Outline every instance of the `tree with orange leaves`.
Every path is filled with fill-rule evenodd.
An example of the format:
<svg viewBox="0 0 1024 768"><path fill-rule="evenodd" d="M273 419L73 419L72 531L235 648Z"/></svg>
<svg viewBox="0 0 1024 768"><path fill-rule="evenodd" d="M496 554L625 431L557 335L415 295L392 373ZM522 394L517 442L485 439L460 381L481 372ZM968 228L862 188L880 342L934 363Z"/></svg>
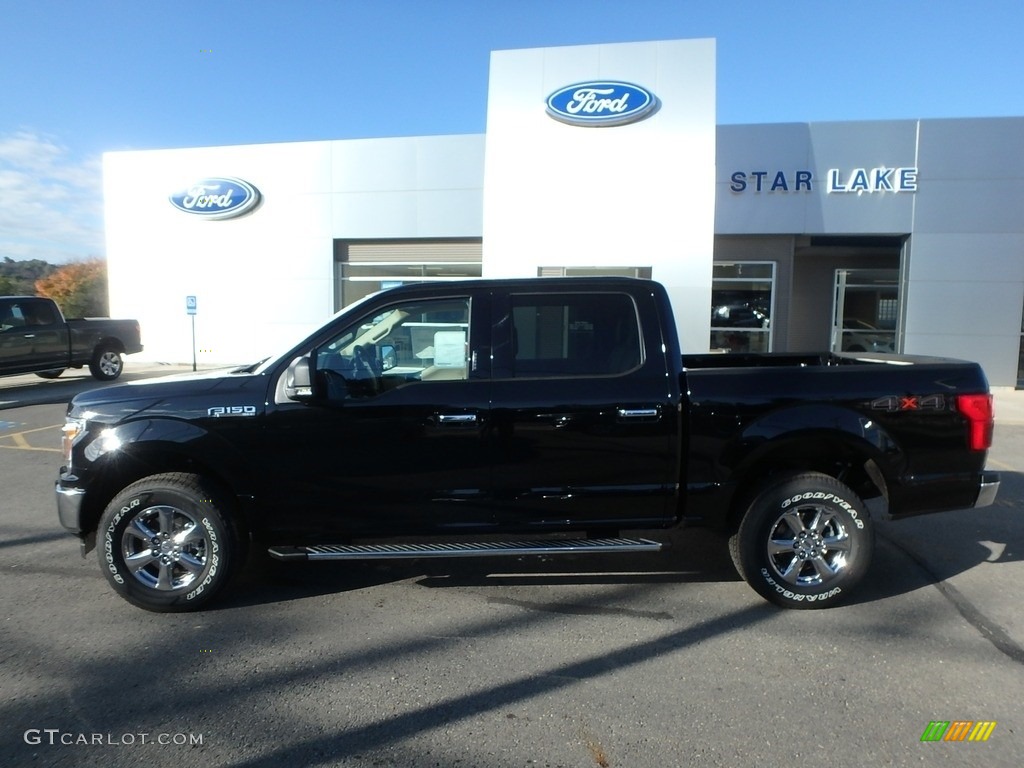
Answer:
<svg viewBox="0 0 1024 768"><path fill-rule="evenodd" d="M107 277L106 260L96 258L69 263L58 268L47 276L36 281L35 286L38 295L50 298L57 302L66 317L106 316L108 312Z"/></svg>

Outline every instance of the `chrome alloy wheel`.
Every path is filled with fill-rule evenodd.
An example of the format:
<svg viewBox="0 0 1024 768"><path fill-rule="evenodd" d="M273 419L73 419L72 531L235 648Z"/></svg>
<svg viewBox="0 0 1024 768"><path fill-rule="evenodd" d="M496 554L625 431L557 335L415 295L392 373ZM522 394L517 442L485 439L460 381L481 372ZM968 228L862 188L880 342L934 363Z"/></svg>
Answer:
<svg viewBox="0 0 1024 768"><path fill-rule="evenodd" d="M211 549L209 535L199 520L190 513L171 506L161 505L147 508L136 514L121 536L121 551L125 564L132 575L145 586L160 591L171 591L187 587L203 572Z"/></svg>
<svg viewBox="0 0 1024 768"><path fill-rule="evenodd" d="M790 509L778 517L771 527L767 543L768 560L777 575L788 584L798 587L812 587L825 586L842 575L848 568L852 544L849 532L842 518L832 510L812 503Z"/></svg>
<svg viewBox="0 0 1024 768"><path fill-rule="evenodd" d="M101 352L97 359L96 365L101 373L103 378L108 379L116 378L120 374L123 363L120 354L114 351L108 351Z"/></svg>

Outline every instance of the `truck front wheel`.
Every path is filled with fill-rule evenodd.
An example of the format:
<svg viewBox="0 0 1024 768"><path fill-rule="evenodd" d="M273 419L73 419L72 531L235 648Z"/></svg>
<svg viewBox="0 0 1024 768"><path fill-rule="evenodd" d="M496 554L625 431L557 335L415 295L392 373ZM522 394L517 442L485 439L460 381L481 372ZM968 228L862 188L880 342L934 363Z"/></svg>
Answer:
<svg viewBox="0 0 1024 768"><path fill-rule="evenodd" d="M181 612L199 609L213 599L229 580L239 549L238 538L226 513L226 497L199 476L181 473L170 473L148 477L133 483L116 496L106 508L99 522L97 550L101 567L112 587L129 602L144 609L157 612Z"/></svg>
<svg viewBox="0 0 1024 768"><path fill-rule="evenodd" d="M828 607L846 598L867 571L873 551L874 535L870 517L863 503L851 489L832 477L817 472L786 476L768 485L754 496L735 534L730 538L730 551L739 574L764 598L783 607L805 609Z"/></svg>
<svg viewBox="0 0 1024 768"><path fill-rule="evenodd" d="M120 352L108 347L104 347L96 350L89 366L92 376L98 380L105 381L113 380L119 377L123 370L123 358Z"/></svg>

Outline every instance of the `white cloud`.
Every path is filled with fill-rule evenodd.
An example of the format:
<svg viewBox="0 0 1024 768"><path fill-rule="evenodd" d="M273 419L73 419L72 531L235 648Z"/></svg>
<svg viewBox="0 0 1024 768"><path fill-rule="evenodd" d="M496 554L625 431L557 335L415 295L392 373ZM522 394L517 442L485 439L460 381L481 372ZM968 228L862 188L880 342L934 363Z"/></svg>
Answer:
<svg viewBox="0 0 1024 768"><path fill-rule="evenodd" d="M26 131L0 135L0 259L7 257L15 260L36 259L59 263L79 258L104 255L102 172L101 157L77 158L53 137Z"/></svg>

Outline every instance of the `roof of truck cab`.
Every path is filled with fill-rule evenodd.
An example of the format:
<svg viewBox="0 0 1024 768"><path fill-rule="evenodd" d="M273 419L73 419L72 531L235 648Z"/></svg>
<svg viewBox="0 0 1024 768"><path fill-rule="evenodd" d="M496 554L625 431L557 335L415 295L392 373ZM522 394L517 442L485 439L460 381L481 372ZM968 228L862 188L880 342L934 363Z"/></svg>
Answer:
<svg viewBox="0 0 1024 768"><path fill-rule="evenodd" d="M616 276L567 276L562 277L492 278L475 278L437 282L424 282L410 283L381 290L376 295L423 292L433 294L449 289L456 291L479 291L491 288L514 289L564 289L572 287L589 288L645 288L658 285L655 281L643 278Z"/></svg>

